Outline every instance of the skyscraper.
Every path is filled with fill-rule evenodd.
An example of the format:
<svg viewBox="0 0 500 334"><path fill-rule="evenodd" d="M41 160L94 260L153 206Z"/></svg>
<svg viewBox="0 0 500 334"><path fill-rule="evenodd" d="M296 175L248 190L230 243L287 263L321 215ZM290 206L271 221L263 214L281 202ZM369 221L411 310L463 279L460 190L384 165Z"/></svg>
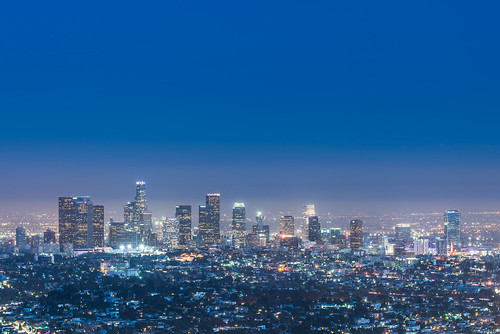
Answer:
<svg viewBox="0 0 500 334"><path fill-rule="evenodd" d="M266 247L269 239L270 234L270 230L269 225L264 225L264 220L265 218L260 210L257 212L256 221L257 225L254 225L253 232L256 236L258 241L258 245L264 247Z"/></svg>
<svg viewBox="0 0 500 334"><path fill-rule="evenodd" d="M292 216L281 216L280 219L280 235L287 236L293 236L295 231L294 226L294 217Z"/></svg>
<svg viewBox="0 0 500 334"><path fill-rule="evenodd" d="M395 228L396 237L395 239L394 254L397 255L402 255L406 252L405 251L406 248L411 246L412 241L411 234L411 229L410 225L406 224L397 224Z"/></svg>
<svg viewBox="0 0 500 334"><path fill-rule="evenodd" d="M363 226L362 228L363 222L360 220L351 220L350 223L350 242L351 250L356 250L363 246Z"/></svg>
<svg viewBox="0 0 500 334"><path fill-rule="evenodd" d="M124 207L124 223L129 224L133 224L134 220L134 214L135 208L134 210L135 202L128 202Z"/></svg>
<svg viewBox="0 0 500 334"><path fill-rule="evenodd" d="M75 211L73 197L69 197L59 197L59 203L58 207L59 215L58 213L59 225L59 243L62 245L66 243L73 243L74 233Z"/></svg>
<svg viewBox="0 0 500 334"><path fill-rule="evenodd" d="M310 240L309 235L309 217L315 216L316 215L315 211L315 207L314 204L309 204L304 206L303 214L302 219L302 241L306 241Z"/></svg>
<svg viewBox="0 0 500 334"><path fill-rule="evenodd" d="M94 248L93 235L93 206L92 202L88 196L80 196L74 197L75 215L75 232L73 240L73 245L75 249L88 248Z"/></svg>
<svg viewBox="0 0 500 334"><path fill-rule="evenodd" d="M94 247L104 247L104 206L102 205L94 205L93 208L93 235Z"/></svg>
<svg viewBox="0 0 500 334"><path fill-rule="evenodd" d="M312 216L308 217L308 235L309 241L312 241L317 242L321 241L321 229L319 220L318 216Z"/></svg>
<svg viewBox="0 0 500 334"><path fill-rule="evenodd" d="M180 227L178 218L167 218L163 223L163 242L165 247L173 249L179 247L179 234L180 236L179 230L180 232L179 225Z"/></svg>
<svg viewBox="0 0 500 334"><path fill-rule="evenodd" d="M128 202L124 207L124 222L137 233L138 241L149 244L152 237L152 214L148 210L146 195L146 183L143 181L136 181L136 193L134 202Z"/></svg>
<svg viewBox="0 0 500 334"><path fill-rule="evenodd" d="M233 243L235 247L239 248L245 246L246 230L246 218L245 207L244 203L240 203L236 202L238 203L234 203L233 209L232 224L232 229Z"/></svg>
<svg viewBox="0 0 500 334"><path fill-rule="evenodd" d="M206 205L199 205L199 218L198 237L200 240L200 245L203 247L213 244L216 238L213 238L212 227L209 220L209 211Z"/></svg>
<svg viewBox="0 0 500 334"><path fill-rule="evenodd" d="M59 239L61 244L72 242L74 249L91 248L94 246L93 239L93 206L92 202L88 196L77 196L73 197L59 197Z"/></svg>
<svg viewBox="0 0 500 334"><path fill-rule="evenodd" d="M211 193L206 195L206 206L200 206L200 217L199 232L202 239L202 244L205 246L218 244L220 239L220 194L216 193ZM203 209L203 214L207 216L203 218L203 225L202 222L202 207Z"/></svg>
<svg viewBox="0 0 500 334"><path fill-rule="evenodd" d="M191 205L177 205L176 208L175 216L179 221L179 239L178 246L182 248L188 247L188 244L191 239L192 219L191 209Z"/></svg>
<svg viewBox="0 0 500 334"><path fill-rule="evenodd" d="M16 246L21 248L25 246L27 243L27 238L26 231L24 227L17 227L16 230Z"/></svg>
<svg viewBox="0 0 500 334"><path fill-rule="evenodd" d="M458 210L446 210L444 217L444 231L446 243L447 248L449 252L453 252L457 250L460 250L461 246L461 215Z"/></svg>

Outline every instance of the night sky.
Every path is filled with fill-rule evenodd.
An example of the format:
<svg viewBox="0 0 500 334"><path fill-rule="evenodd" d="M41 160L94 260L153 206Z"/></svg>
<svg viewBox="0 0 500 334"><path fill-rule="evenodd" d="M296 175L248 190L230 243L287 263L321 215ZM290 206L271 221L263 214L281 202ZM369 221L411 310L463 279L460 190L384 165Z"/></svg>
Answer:
<svg viewBox="0 0 500 334"><path fill-rule="evenodd" d="M15 1L2 4L0 11L0 211L56 211L58 195L88 195L120 216L122 204L133 199L136 180L146 180L153 215L172 214L176 203L202 204L206 192L222 192L223 211L228 212L233 201L245 201L250 207L249 215L258 208L277 212L300 208L304 203L316 203L320 212L391 210L495 209L500 207L500 19L500 3L460 1L447 2L365 1L350 2L322 1L95 1Z"/></svg>

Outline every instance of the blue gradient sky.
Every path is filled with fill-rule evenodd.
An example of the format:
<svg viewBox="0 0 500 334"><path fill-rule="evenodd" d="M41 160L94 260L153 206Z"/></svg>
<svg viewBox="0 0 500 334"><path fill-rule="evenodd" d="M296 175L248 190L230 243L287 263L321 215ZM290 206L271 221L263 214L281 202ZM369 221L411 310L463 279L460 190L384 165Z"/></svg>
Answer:
<svg viewBox="0 0 500 334"><path fill-rule="evenodd" d="M500 124L499 2L422 2L242 1L105 2L77 1L31 2L4 3L0 13L0 178L0 210L56 209L56 196L72 194L90 195L113 211L132 198L136 179L146 179L153 213L170 214L176 202L201 204L205 192L220 191L227 210L235 199L273 210L288 210L305 202L321 203L324 212L358 208L388 209L494 208L500 199Z"/></svg>

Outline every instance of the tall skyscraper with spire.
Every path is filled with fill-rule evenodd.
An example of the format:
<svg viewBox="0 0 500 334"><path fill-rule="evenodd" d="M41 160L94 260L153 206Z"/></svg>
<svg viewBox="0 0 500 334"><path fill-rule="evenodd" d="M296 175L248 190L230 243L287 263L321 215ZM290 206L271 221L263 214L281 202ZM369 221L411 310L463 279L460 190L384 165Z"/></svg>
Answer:
<svg viewBox="0 0 500 334"><path fill-rule="evenodd" d="M232 231L233 243L236 248L243 247L245 245L246 231L246 218L245 207L244 203L240 203L236 202L233 207L232 226Z"/></svg>
<svg viewBox="0 0 500 334"><path fill-rule="evenodd" d="M148 243L152 236L152 214L148 210L146 195L146 183L143 181L136 181L136 193L134 202L128 202L124 207L124 223L128 224L137 234L137 238L139 242Z"/></svg>

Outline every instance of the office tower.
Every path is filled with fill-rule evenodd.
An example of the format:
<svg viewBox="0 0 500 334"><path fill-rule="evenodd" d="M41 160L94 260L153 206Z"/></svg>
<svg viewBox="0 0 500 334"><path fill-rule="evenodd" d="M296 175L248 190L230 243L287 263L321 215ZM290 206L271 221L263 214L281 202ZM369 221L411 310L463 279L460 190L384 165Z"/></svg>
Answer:
<svg viewBox="0 0 500 334"><path fill-rule="evenodd" d="M129 224L133 224L134 220L134 216L135 208L134 210L135 202L128 202L124 207L124 223Z"/></svg>
<svg viewBox="0 0 500 334"><path fill-rule="evenodd" d="M362 229L363 222L360 220L351 220L350 223L350 242L351 250L356 250L363 246L363 227Z"/></svg>
<svg viewBox="0 0 500 334"><path fill-rule="evenodd" d="M411 235L411 229L410 225L406 224L397 224L395 228L396 237L395 238L394 254L397 255L404 255L406 247L411 247L412 241L413 241Z"/></svg>
<svg viewBox="0 0 500 334"><path fill-rule="evenodd" d="M232 231L233 243L236 248L243 247L245 245L246 231L246 218L245 207L244 203L240 203L236 202L238 203L234 203L233 209L232 224Z"/></svg>
<svg viewBox="0 0 500 334"><path fill-rule="evenodd" d="M173 249L179 247L180 226L180 222L178 218L167 218L163 224L163 243L165 247Z"/></svg>
<svg viewBox="0 0 500 334"><path fill-rule="evenodd" d="M265 217L263 215L261 211L257 212L256 221L257 224L253 226L253 232L256 236L256 240L257 246L266 247L269 239L270 234L270 230L269 225L264 225L264 221Z"/></svg>
<svg viewBox="0 0 500 334"><path fill-rule="evenodd" d="M199 232L201 240L201 244L204 246L215 245L219 243L220 239L220 194L214 194L206 194L206 205L200 206L199 209Z"/></svg>
<svg viewBox="0 0 500 334"><path fill-rule="evenodd" d="M429 239L427 238L423 238L423 237L416 240L415 239L414 246L414 250L415 254L420 255L425 255L429 254Z"/></svg>
<svg viewBox="0 0 500 334"><path fill-rule="evenodd" d="M315 211L315 207L313 204L309 204L304 206L302 221L302 241L306 241L310 240L309 235L309 217L315 216L316 215Z"/></svg>
<svg viewBox="0 0 500 334"><path fill-rule="evenodd" d="M139 214L144 212L148 210L146 196L146 189L145 185L146 185L144 181L140 181L136 182L136 187L135 206L139 217Z"/></svg>
<svg viewBox="0 0 500 334"><path fill-rule="evenodd" d="M192 218L191 209L191 205L177 205L176 208L175 216L179 221L179 242L178 246L181 248L187 248L190 240L191 240Z"/></svg>
<svg viewBox="0 0 500 334"><path fill-rule="evenodd" d="M281 216L280 219L280 235L287 236L294 236L294 231L295 233L294 226L294 217L292 216Z"/></svg>
<svg viewBox="0 0 500 334"><path fill-rule="evenodd" d="M44 232L44 242L45 244L56 243L56 232L49 229Z"/></svg>
<svg viewBox="0 0 500 334"><path fill-rule="evenodd" d="M76 196L74 197L59 197L59 238L60 244L71 243L73 244L74 249L93 248L93 206L89 196Z"/></svg>
<svg viewBox="0 0 500 334"><path fill-rule="evenodd" d="M312 216L308 217L308 235L309 241L312 241L317 242L321 241L321 231L320 224L318 216Z"/></svg>
<svg viewBox="0 0 500 334"><path fill-rule="evenodd" d="M59 213L58 216L59 222L59 243L62 245L66 243L73 243L74 233L75 211L73 197L59 197L58 209Z"/></svg>
<svg viewBox="0 0 500 334"><path fill-rule="evenodd" d="M461 216L458 210L446 210L444 217L444 231L447 249L451 254L455 251L460 250L461 246Z"/></svg>
<svg viewBox="0 0 500 334"><path fill-rule="evenodd" d="M75 232L74 236L73 243L75 249L84 248L94 248L93 237L93 206L92 202L88 196L80 196L74 197L75 213Z"/></svg>
<svg viewBox="0 0 500 334"><path fill-rule="evenodd" d="M17 227L16 230L16 246L21 248L25 246L27 243L27 238L26 231L24 227Z"/></svg>
<svg viewBox="0 0 500 334"><path fill-rule="evenodd" d="M104 206L102 205L94 205L93 208L93 235L94 247L104 247Z"/></svg>
<svg viewBox="0 0 500 334"><path fill-rule="evenodd" d="M209 219L209 211L206 205L199 205L199 218L198 237L200 241L200 246L203 247L213 244L215 242L215 238L213 238L213 233Z"/></svg>

